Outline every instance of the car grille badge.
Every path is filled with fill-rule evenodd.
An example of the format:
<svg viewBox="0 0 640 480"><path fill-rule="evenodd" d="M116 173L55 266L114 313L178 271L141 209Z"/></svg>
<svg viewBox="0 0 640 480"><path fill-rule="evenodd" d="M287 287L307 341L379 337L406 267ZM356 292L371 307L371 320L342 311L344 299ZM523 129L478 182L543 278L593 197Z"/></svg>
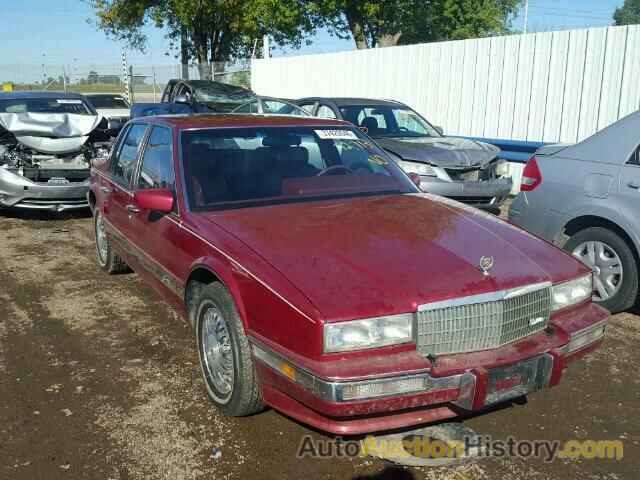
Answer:
<svg viewBox="0 0 640 480"><path fill-rule="evenodd" d="M482 256L480 259L479 264L479 268L481 272L482 272L484 276L489 276L490 272L494 265L494 258L491 256Z"/></svg>

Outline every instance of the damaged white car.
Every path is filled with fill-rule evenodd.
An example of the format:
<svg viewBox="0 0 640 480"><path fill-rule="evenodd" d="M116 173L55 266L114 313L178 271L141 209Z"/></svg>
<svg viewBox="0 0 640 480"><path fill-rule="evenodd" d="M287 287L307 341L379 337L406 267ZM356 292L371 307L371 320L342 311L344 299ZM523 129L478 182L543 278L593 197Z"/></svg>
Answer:
<svg viewBox="0 0 640 480"><path fill-rule="evenodd" d="M86 196L91 165L93 158L105 158L109 153L111 138L107 123L81 95L55 92L17 92L0 94L0 208L17 208L58 211L88 207Z"/></svg>

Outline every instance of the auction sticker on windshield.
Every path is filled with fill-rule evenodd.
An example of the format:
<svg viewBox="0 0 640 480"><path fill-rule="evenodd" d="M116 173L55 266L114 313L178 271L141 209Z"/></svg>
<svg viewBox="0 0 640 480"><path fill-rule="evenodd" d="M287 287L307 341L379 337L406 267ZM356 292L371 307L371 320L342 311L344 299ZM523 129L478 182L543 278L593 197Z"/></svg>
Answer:
<svg viewBox="0 0 640 480"><path fill-rule="evenodd" d="M314 130L320 139L327 140L357 140L358 138L354 132L349 130Z"/></svg>

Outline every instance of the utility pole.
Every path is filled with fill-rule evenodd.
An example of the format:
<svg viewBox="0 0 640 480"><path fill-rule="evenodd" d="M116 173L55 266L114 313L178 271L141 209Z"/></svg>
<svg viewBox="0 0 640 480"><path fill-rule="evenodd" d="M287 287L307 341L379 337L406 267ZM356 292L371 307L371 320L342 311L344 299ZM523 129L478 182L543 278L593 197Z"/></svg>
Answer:
<svg viewBox="0 0 640 480"><path fill-rule="evenodd" d="M524 26L523 33L526 34L527 34L528 28L528 14L529 4L529 0L525 0L524 15Z"/></svg>

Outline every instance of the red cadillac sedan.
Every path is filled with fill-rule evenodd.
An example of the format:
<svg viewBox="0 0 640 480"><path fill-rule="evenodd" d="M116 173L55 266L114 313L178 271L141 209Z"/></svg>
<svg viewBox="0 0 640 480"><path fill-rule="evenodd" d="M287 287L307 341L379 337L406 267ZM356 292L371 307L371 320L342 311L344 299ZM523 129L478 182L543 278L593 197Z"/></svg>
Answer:
<svg viewBox="0 0 640 480"><path fill-rule="evenodd" d="M267 405L316 428L342 435L381 431L440 421L558 384L569 363L597 347L602 340L609 313L591 302L592 286L591 271L568 254L498 218L447 199L421 192L392 159L359 129L341 121L276 116L220 115L147 117L128 123L121 133L109 159L93 168L89 198L94 214L98 262L110 274L130 267L182 311L194 328L204 382L212 402L228 416L250 415Z"/></svg>

